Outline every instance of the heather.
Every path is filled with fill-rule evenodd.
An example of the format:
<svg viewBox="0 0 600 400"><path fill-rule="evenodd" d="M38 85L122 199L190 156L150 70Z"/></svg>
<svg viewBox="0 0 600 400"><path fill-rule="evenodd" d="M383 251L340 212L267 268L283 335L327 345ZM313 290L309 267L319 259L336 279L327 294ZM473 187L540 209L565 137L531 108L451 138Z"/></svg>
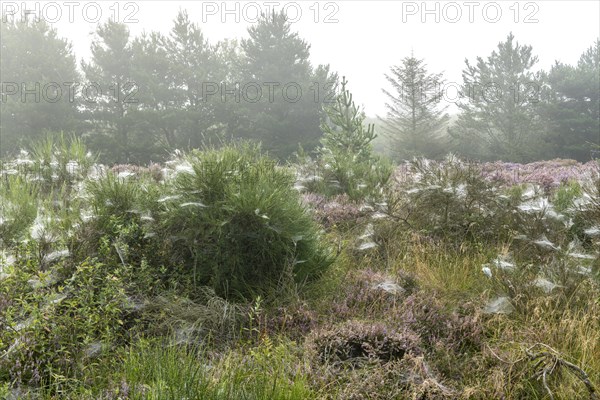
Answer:
<svg viewBox="0 0 600 400"><path fill-rule="evenodd" d="M484 174L488 179L499 182L508 186L529 183L542 185L548 187L555 188L571 181L589 181L597 178L598 172L598 166L596 161L589 161L586 163L579 163L574 160L555 159L548 161L539 161L526 164L497 162L483 163L482 168Z"/></svg>
<svg viewBox="0 0 600 400"><path fill-rule="evenodd" d="M586 181L593 180L598 175L598 167L596 161L589 161L585 163L581 163L574 160L564 159L554 159L556 160L540 161L524 164L498 161L494 162L472 163L478 165L481 170L483 176L488 180L505 187L529 183L546 186L550 188L556 188L565 183L572 181ZM410 163L408 161L396 168L394 176L397 181L411 180L411 172ZM444 164L444 160L439 161L429 161L432 163L439 163Z"/></svg>
<svg viewBox="0 0 600 400"><path fill-rule="evenodd" d="M600 248L600 183L597 164L558 160L530 164L472 163L451 155L439 162L419 158L397 167L388 182L356 198L326 179L311 191L306 173L314 164L279 164L255 146L244 142L173 154L166 164L101 166L74 138L60 137L46 140L44 152L28 150L3 165L0 188L2 198L0 272L0 392L4 398L57 399L312 399L596 398L600 379L600 298L598 252Z"/></svg>

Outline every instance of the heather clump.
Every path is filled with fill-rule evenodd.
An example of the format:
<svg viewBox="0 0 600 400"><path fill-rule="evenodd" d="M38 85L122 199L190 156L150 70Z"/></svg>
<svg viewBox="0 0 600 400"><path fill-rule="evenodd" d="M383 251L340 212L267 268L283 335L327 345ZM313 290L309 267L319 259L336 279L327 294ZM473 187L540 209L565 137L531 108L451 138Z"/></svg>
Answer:
<svg viewBox="0 0 600 400"><path fill-rule="evenodd" d="M408 353L402 359L388 362L382 365L377 363L366 364L360 368L345 371L341 374L334 371L324 371L321 380L336 388L335 395L331 397L357 400L367 398L380 400L409 398L426 399L453 399L458 396L458 392L447 384L443 380L430 366L422 356L414 356Z"/></svg>
<svg viewBox="0 0 600 400"><path fill-rule="evenodd" d="M302 195L302 202L311 209L316 220L326 228L331 228L335 227L343 229L350 228L362 219L366 217L368 213L366 212L363 204L353 201L345 194L338 195L328 198L322 195L314 193L307 193Z"/></svg>
<svg viewBox="0 0 600 400"><path fill-rule="evenodd" d="M301 340L313 330L317 328L319 323L319 314L305 302L301 301L283 306L279 306L270 312L262 316L263 320L261 323L264 328L264 332L274 335L284 335L293 340Z"/></svg>
<svg viewBox="0 0 600 400"><path fill-rule="evenodd" d="M313 333L306 345L315 355L319 362L335 363L346 362L350 365L369 359L374 359L384 362L402 359L406 353L419 354L418 338L413 332L395 329L383 323L356 321L348 321Z"/></svg>
<svg viewBox="0 0 600 400"><path fill-rule="evenodd" d="M405 281L381 272L374 271L370 269L351 271L344 277L344 286L336 293L333 292L329 307L335 312L333 314L336 320L342 320L358 316L367 318L376 317L386 317L402 300L406 296L407 291L402 285L406 286Z"/></svg>
<svg viewBox="0 0 600 400"><path fill-rule="evenodd" d="M307 340L305 346L314 366L314 380L317 385L323 387L334 387L335 398L361 399L366 397L380 399L420 396L424 398L437 398L442 399L451 398L457 394L455 390L443 384L438 374L426 361L418 344L418 335L405 328L395 328L385 323L349 320L344 323L325 328L312 333Z"/></svg>
<svg viewBox="0 0 600 400"><path fill-rule="evenodd" d="M392 317L399 325L407 327L420 336L422 348L432 351L437 347L442 346L458 355L465 352L478 350L483 338L483 332L478 313L476 312L477 306L475 302L468 302L453 310L447 310L442 303L436 301L434 296L429 295L422 290L409 296L397 307Z"/></svg>

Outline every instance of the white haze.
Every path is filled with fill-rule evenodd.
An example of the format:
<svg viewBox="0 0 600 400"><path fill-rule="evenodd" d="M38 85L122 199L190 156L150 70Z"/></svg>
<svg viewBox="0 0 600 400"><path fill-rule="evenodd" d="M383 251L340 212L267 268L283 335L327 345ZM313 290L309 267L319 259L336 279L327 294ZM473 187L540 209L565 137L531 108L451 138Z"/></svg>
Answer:
<svg viewBox="0 0 600 400"><path fill-rule="evenodd" d="M383 115L386 99L381 89L386 87L385 73L394 65L413 52L416 57L425 59L431 72L444 72L448 82L460 82L465 58L472 61L478 56L487 57L512 30L519 43L532 45L541 69L549 69L556 60L574 65L580 56L600 35L600 2L596 1L497 1L463 2L343 1L318 3L319 22L315 23L315 1L301 1L287 7L290 14L299 8L302 13L293 27L311 46L311 60L314 64L329 63L334 71L346 76L357 101L363 105L369 115ZM213 43L225 38L247 38L246 30L249 24L244 18L243 8L250 17L257 4L261 10L266 10L270 2L227 2L225 7L231 10L238 4L240 22L234 22L235 14L224 14L223 2L177 1L137 1L134 17L138 22L128 24L133 36L156 29L167 34L179 9L187 9L193 21L200 23L206 37ZM86 22L82 16L81 7L74 9L74 21L70 22L62 2L55 2L62 6L63 16L54 24L60 35L72 41L78 60L90 57L90 44L97 24ZM104 20L113 12L115 2L99 2ZM126 2L119 2L120 20L135 8L125 8ZM490 22L497 8L503 13L495 23ZM456 17L456 10L461 10L462 16L455 24L447 21ZM213 5L218 9L216 15L209 15L202 10L210 10ZM338 22L324 23L324 18L333 12L332 19ZM432 14L423 14L424 9L435 10L436 6L439 11ZM279 2L276 10L291 2ZM473 22L469 21L469 11L473 11ZM515 22L516 7L520 12ZM21 7L23 2L13 2ZM437 15L441 21L434 22ZM408 15L416 9L415 15Z"/></svg>

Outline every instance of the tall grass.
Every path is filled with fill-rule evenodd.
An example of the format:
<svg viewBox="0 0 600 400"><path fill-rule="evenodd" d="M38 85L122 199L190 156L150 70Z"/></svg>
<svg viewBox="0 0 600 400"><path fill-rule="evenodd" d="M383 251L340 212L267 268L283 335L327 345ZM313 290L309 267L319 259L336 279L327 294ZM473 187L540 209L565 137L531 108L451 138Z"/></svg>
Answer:
<svg viewBox="0 0 600 400"><path fill-rule="evenodd" d="M165 400L198 399L232 400L243 399L263 400L278 399L300 400L315 398L314 394L308 387L306 377L294 363L298 361L290 350L291 344L275 344L269 340L258 347L252 349L246 354L234 351L219 359L212 358L206 350L198 347L175 346L163 343L151 343L143 341L132 347L124 360L121 386L120 391L130 399Z"/></svg>

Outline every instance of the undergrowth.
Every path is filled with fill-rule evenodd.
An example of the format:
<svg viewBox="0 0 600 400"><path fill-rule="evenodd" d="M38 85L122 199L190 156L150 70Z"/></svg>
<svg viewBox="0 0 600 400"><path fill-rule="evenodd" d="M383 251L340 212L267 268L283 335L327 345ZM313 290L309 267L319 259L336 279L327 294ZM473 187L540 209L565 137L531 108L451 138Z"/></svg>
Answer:
<svg viewBox="0 0 600 400"><path fill-rule="evenodd" d="M74 138L72 145L64 138L45 142L19 162L28 168L37 165L44 170L39 181L27 174L3 174L0 183L2 205L0 268L0 397L11 399L466 399L596 399L600 381L600 290L599 285L600 181L566 182L557 188L529 183L506 187L485 178L478 167L453 158L437 163L416 160L407 174L387 188L382 199L298 193L293 167L278 165L249 143L176 156L164 169L118 168L93 170L88 154ZM65 168L80 166L74 175Z"/></svg>

